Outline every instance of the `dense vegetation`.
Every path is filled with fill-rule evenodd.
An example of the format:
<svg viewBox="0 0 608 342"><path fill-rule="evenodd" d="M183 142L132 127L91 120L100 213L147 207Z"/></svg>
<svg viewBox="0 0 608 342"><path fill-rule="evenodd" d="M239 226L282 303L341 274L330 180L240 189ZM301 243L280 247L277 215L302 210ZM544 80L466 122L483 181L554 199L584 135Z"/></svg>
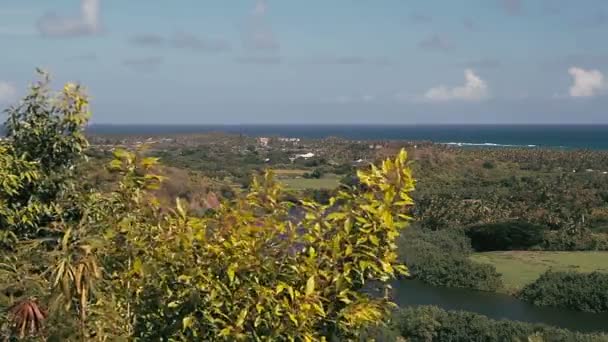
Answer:
<svg viewBox="0 0 608 342"><path fill-rule="evenodd" d="M201 172L214 180L245 186L249 184L251 172L267 167L299 171L293 178L309 178L313 181L326 175L338 176L348 185L357 183L352 171L353 166L366 165L358 162L382 159L404 147L408 149L418 184L414 197L416 205L413 215L422 228L432 230L463 230L473 226L494 225L529 224L533 227L543 227L543 241L527 248L568 251L589 250L608 250L608 151L555 150L536 148L498 148L492 149L456 148L417 142L355 141L334 138L293 142L270 137L268 144L261 144L253 137L230 135L210 134L199 136L176 136L169 138L173 142L156 144L150 154L161 157L168 165ZM337 183L321 182L301 182L308 188L317 184L324 187ZM315 157L307 159L293 157L313 151ZM148 141L146 136L134 140Z"/></svg>
<svg viewBox="0 0 608 342"><path fill-rule="evenodd" d="M526 250L532 247L537 246L543 242L545 228L541 226L536 225L525 222L515 221L509 222L494 223L472 226L466 231L466 235L470 238L472 247L477 251L495 251L518 250Z"/></svg>
<svg viewBox="0 0 608 342"><path fill-rule="evenodd" d="M524 323L505 320L493 320L481 315L459 311L447 311L431 306L423 306L419 307L401 309L395 315L388 328L369 331L367 337L373 337L379 342L397 341L401 338L414 342L439 341L464 342L473 341L550 341L555 342L564 341L608 341L608 336L604 335L585 334L575 333L566 330L549 327L544 325Z"/></svg>
<svg viewBox="0 0 608 342"><path fill-rule="evenodd" d="M471 251L470 243L464 234L453 231L449 232L441 232L425 231L418 229L411 229L403 234L400 243L400 256L409 269L412 277L433 285L440 286L469 288L487 291L494 291L502 287L500 276L492 266L471 261L468 257Z"/></svg>
<svg viewBox="0 0 608 342"><path fill-rule="evenodd" d="M407 270L397 259L396 240L409 221L408 211L413 203L409 194L414 188L405 151L375 167L357 172L360 186L339 191L324 205L310 200L286 201L271 172L255 178L249 190L230 201L208 200L208 210L198 215L190 214L178 199L173 207L163 207L154 195L162 180L157 159L119 149L115 150L109 169L117 175L116 181L100 189L81 175L87 168L85 154L88 144L82 133L89 115L87 98L79 86L68 83L58 95L50 91L46 75L17 106L8 110L7 137L0 146L0 222L1 226L0 275L1 335L5 338L19 337L46 338L52 340L254 340L267 341L286 340L311 341L334 337L348 339L356 337L362 327L379 323L391 307L385 282ZM372 297L359 290L369 282L384 284L384 296ZM294 206L304 214L299 220L290 215Z"/></svg>
<svg viewBox="0 0 608 342"><path fill-rule="evenodd" d="M416 151L412 155L415 161L414 172L419 175L417 191L415 195L416 205L415 215L424 228L434 230L459 229L488 224L510 225L514 221L545 227L543 242L536 247L548 250L608 250L606 228L608 224L608 181L608 153L603 151L564 151L544 149L450 149L435 147L430 149ZM493 167L487 167L489 161Z"/></svg>
<svg viewBox="0 0 608 342"><path fill-rule="evenodd" d="M524 288L519 295L523 299L539 306L551 306L590 312L608 312L608 274L595 272L587 274L572 272L555 272L549 271L541 276L538 280Z"/></svg>

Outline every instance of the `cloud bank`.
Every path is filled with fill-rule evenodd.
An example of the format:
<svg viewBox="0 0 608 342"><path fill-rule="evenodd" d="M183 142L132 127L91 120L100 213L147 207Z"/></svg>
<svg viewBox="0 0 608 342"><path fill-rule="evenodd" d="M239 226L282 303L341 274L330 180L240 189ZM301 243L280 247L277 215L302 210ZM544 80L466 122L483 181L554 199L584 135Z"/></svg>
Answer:
<svg viewBox="0 0 608 342"><path fill-rule="evenodd" d="M466 69L464 73L465 75L465 83L464 85L451 88L443 85L429 89L424 96L425 100L433 102L439 102L455 100L466 101L479 101L488 97L488 87L485 81L475 74L472 69Z"/></svg>
<svg viewBox="0 0 608 342"><path fill-rule="evenodd" d="M569 90L570 97L591 97L596 95L605 88L604 77L600 71L596 70L587 70L577 67L571 67L568 71L573 79L573 83Z"/></svg>

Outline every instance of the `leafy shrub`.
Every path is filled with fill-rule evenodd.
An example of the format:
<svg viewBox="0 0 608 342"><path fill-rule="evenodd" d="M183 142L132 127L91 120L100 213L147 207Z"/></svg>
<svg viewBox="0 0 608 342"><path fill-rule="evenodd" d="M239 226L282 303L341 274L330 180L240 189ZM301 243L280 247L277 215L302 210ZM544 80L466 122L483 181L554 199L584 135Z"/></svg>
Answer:
<svg viewBox="0 0 608 342"><path fill-rule="evenodd" d="M415 278L432 285L440 286L470 288L485 291L495 291L503 286L500 276L492 265L482 264L474 262L462 256L454 256L446 254L436 247L424 246L414 248L413 253L417 256L413 258L406 258L411 273Z"/></svg>
<svg viewBox="0 0 608 342"><path fill-rule="evenodd" d="M608 274L596 272L587 274L574 272L556 272L548 271L542 275L539 279L523 288L518 296L524 300L538 306L552 306L587 312L608 312Z"/></svg>
<svg viewBox="0 0 608 342"><path fill-rule="evenodd" d="M500 276L492 265L476 263L468 259L470 248L466 236L456 231L438 231L434 232L415 230L404 233L404 237L400 243L400 250L401 260L408 265L411 276L429 284L439 286L458 287L469 288L486 291L494 291L502 287L502 281Z"/></svg>
<svg viewBox="0 0 608 342"><path fill-rule="evenodd" d="M345 175L340 179L340 184L350 188L351 187L355 187L359 186L360 183L358 178L357 177L354 173L349 173Z"/></svg>
<svg viewBox="0 0 608 342"><path fill-rule="evenodd" d="M491 161L484 161L484 163L482 165L483 168L488 169L493 169L495 168L495 164Z"/></svg>
<svg viewBox="0 0 608 342"><path fill-rule="evenodd" d="M396 341L401 338L414 342L439 341L467 342L474 341L606 341L607 335L577 333L540 324L534 324L505 320L494 320L482 315L461 311L446 311L434 306L422 306L411 308L405 308L397 311L387 328L377 328L366 331L363 338L374 339L378 342Z"/></svg>
<svg viewBox="0 0 608 342"><path fill-rule="evenodd" d="M354 173L354 168L351 164L347 163L343 163L345 164L341 164L334 166L332 171L334 174L341 175L345 175L350 173Z"/></svg>
<svg viewBox="0 0 608 342"><path fill-rule="evenodd" d="M418 227L411 227L413 228L403 232L400 242L402 241L404 250L407 250L408 246L412 246L421 241L422 241L435 246L447 254L468 255L472 252L470 240L465 234L458 230L447 230L435 231L425 230Z"/></svg>
<svg viewBox="0 0 608 342"><path fill-rule="evenodd" d="M541 226L521 221L513 221L511 222L505 222L479 225L471 227L466 231L467 236L471 239L471 246L477 251L493 251L516 250L526 250L543 242L545 228Z"/></svg>
<svg viewBox="0 0 608 342"><path fill-rule="evenodd" d="M565 231L548 231L544 234L542 246L544 250L561 251L608 251L608 234L604 233L594 233L585 229L573 232Z"/></svg>
<svg viewBox="0 0 608 342"><path fill-rule="evenodd" d="M323 171L319 168L315 168L312 172L308 173L306 173L302 176L305 178L312 179L318 179L322 177L323 175Z"/></svg>

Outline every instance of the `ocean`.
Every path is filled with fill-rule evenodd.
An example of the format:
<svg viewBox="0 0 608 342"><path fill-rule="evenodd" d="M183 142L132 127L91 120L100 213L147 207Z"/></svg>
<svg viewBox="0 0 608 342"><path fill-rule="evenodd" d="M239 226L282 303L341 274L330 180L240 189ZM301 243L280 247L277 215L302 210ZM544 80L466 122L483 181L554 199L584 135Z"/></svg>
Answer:
<svg viewBox="0 0 608 342"><path fill-rule="evenodd" d="M98 124L89 126L89 132L97 134L122 134L151 135L185 133L225 132L256 136L277 136L307 138L339 137L356 140L398 140L429 141L460 146L545 148L574 149L608 150L608 125L104 125Z"/></svg>

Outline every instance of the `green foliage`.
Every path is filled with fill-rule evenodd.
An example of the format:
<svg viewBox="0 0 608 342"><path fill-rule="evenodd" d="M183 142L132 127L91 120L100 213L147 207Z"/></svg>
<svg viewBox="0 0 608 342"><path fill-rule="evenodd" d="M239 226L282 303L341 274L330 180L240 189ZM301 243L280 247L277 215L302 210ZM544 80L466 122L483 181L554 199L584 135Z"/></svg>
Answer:
<svg viewBox="0 0 608 342"><path fill-rule="evenodd" d="M454 231L445 231L433 232L416 229L406 232L400 242L399 252L402 260L407 265L413 277L427 283L438 286L459 287L476 289L486 291L494 291L502 287L500 275L493 266L474 262L468 259L470 251L470 243L464 234Z"/></svg>
<svg viewBox="0 0 608 342"><path fill-rule="evenodd" d="M467 256L472 252L470 239L459 230L433 231L425 230L419 227L415 227L403 233L400 239L400 246L405 251L419 243L432 245L440 249L446 254L461 256Z"/></svg>
<svg viewBox="0 0 608 342"><path fill-rule="evenodd" d="M553 251L608 251L608 234L604 233L594 233L585 228L580 230L568 231L549 231L544 234L543 249Z"/></svg>
<svg viewBox="0 0 608 342"><path fill-rule="evenodd" d="M408 193L413 189L413 181L406 165L406 156L403 151L395 160L384 161L382 167L359 173L367 191L341 191L326 205L304 201L299 205L305 212L304 219L296 223L289 219L289 212L294 203L281 201L281 189L268 172L263 179L255 179L249 193L232 204L223 204L212 217L198 218L188 217L178 201L174 212L164 217L158 227L136 228L138 236L129 229L130 238L117 234L127 245L118 247L123 250L136 249L130 273L142 274L131 283L136 294L132 315L136 317L135 336L146 339L154 339L171 336L182 339L203 339L316 340L331 336L352 337L359 327L377 322L391 308L386 298L374 299L358 291L368 282L388 280L407 270L397 262L395 239L408 222L407 209L412 203Z"/></svg>
<svg viewBox="0 0 608 342"><path fill-rule="evenodd" d="M358 186L359 185L359 181L354 173L348 173L341 178L340 183L343 185L350 187Z"/></svg>
<svg viewBox="0 0 608 342"><path fill-rule="evenodd" d="M604 151L583 151L540 149L462 149L434 147L414 150L414 170L418 182L415 196L416 208L415 216L424 228L435 230L448 229L460 229L464 227L512 221L514 219L549 228L550 230L568 234L570 244L580 248L593 247L579 242L586 239L571 232L579 232L583 235L593 232L600 234L608 216L606 197L608 183L602 171L608 170L608 153ZM561 248L562 244L555 246L544 243L539 247L555 250ZM492 161L493 167L489 167L484 161ZM560 242L554 240L546 242Z"/></svg>
<svg viewBox="0 0 608 342"><path fill-rule="evenodd" d="M7 140L0 145L0 214L0 223L3 229L9 230L21 237L33 237L39 234L39 229L44 228L52 221L78 215L67 199L75 190L70 178L75 168L84 157L83 151L89 145L83 134L84 127L89 117L87 97L79 86L69 83L57 94L50 92L48 75L39 70L42 80L32 86L28 95L17 105L6 110L8 116L5 126Z"/></svg>
<svg viewBox="0 0 608 342"><path fill-rule="evenodd" d="M494 169L495 167L494 163L491 161L485 161L482 165L483 168L488 169Z"/></svg>
<svg viewBox="0 0 608 342"><path fill-rule="evenodd" d="M366 331L365 338L373 338L379 342L395 341L399 338L403 338L413 342L434 341L452 341L456 342L477 341L596 341L606 341L608 336L596 334L582 334L538 324L533 324L503 320L493 320L481 315L459 311L447 311L430 306L401 309L395 314L388 327Z"/></svg>
<svg viewBox="0 0 608 342"><path fill-rule="evenodd" d="M322 177L324 172L319 168L315 168L312 172L304 174L303 177L305 178L318 179Z"/></svg>
<svg viewBox="0 0 608 342"><path fill-rule="evenodd" d="M11 141L16 155L23 155L30 160L38 162L43 172L48 173L61 172L74 166L83 155L83 150L89 145L84 135L84 129L89 117L88 109L88 101L80 86L72 83L67 83L59 94L52 94L49 89L49 76L45 73L39 70L42 80L32 86L28 95L17 105L7 110L8 118L5 124L6 136Z"/></svg>
<svg viewBox="0 0 608 342"><path fill-rule="evenodd" d="M88 119L87 98L78 85L68 84L57 95L49 91L49 77L40 71L43 80L31 86L30 93L17 105L7 110L8 118L5 124L7 139L0 144L0 239L3 248L0 252L0 305L10 307L7 324L3 328L2 334L11 329L18 336L34 335L55 336L58 330L69 331L74 322L80 321L79 334L84 335L89 305L93 297L94 289L102 276L95 253L96 248L92 240L90 222L95 218L88 215L96 213L94 204L99 197L81 190L84 182L77 182L74 178L76 169L85 158L84 151L88 144L83 134L84 127ZM61 317L75 313L75 319L64 321ZM46 321L56 323L51 326L44 326Z"/></svg>
<svg viewBox="0 0 608 342"><path fill-rule="evenodd" d="M519 295L520 298L539 306L553 306L582 311L595 312L608 312L608 274L595 272L591 273L563 272L556 272L548 271L542 275L539 279L523 288Z"/></svg>
<svg viewBox="0 0 608 342"><path fill-rule="evenodd" d="M477 251L494 251L517 250L526 250L543 242L545 228L541 226L519 221L512 221L489 224L477 225L467 229L466 234L471 240L472 247Z"/></svg>

